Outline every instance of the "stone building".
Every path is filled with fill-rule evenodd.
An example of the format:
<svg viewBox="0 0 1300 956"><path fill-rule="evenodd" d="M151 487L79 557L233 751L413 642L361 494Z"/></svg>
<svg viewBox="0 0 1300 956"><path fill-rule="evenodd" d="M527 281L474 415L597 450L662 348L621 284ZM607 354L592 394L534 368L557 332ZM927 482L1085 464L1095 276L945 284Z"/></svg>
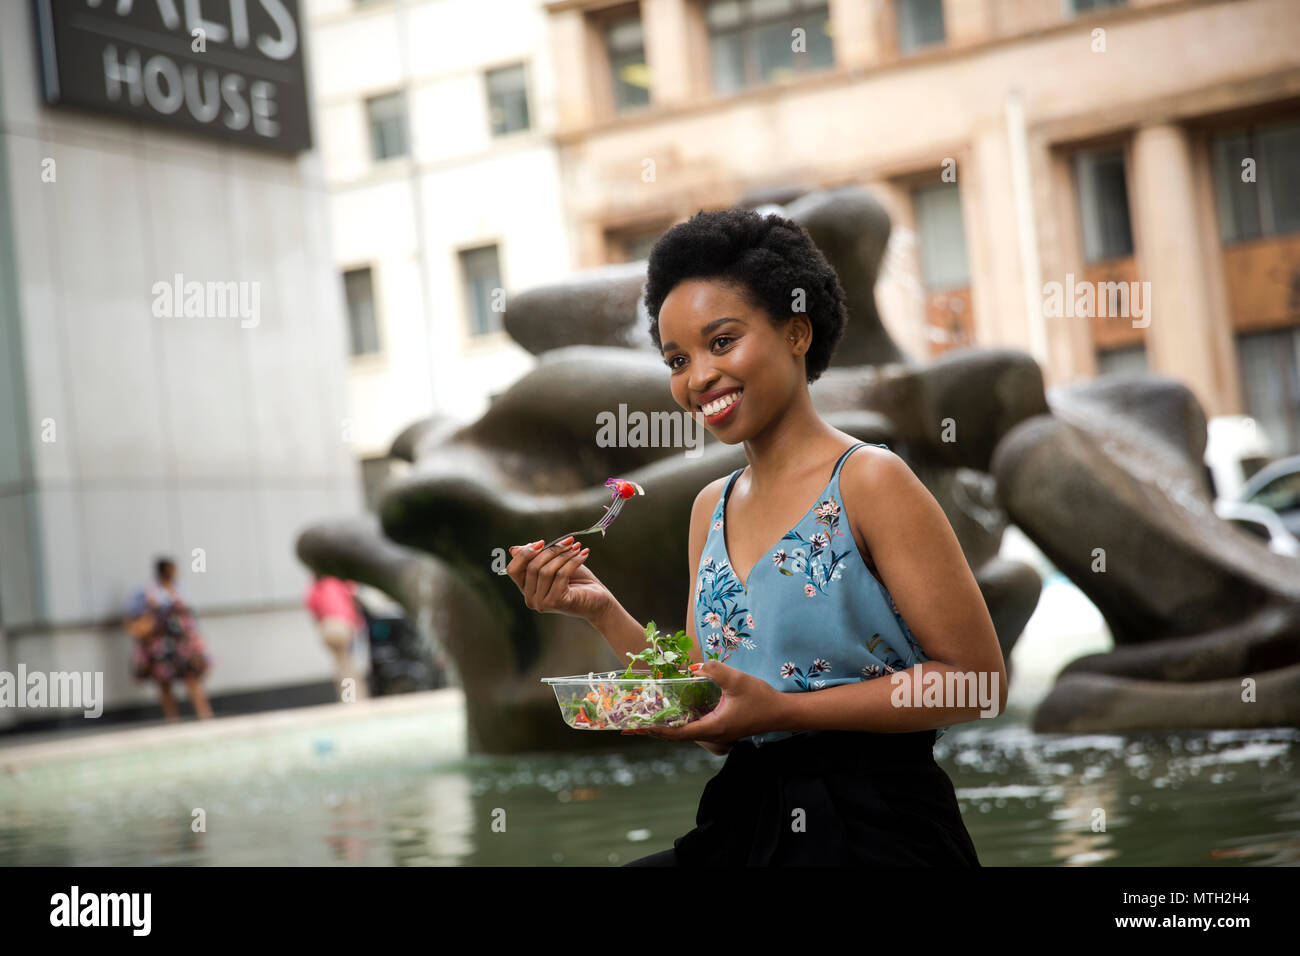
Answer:
<svg viewBox="0 0 1300 956"><path fill-rule="evenodd" d="M1049 386L1116 370L1146 369L1186 382L1211 416L1247 412L1258 419L1277 454L1300 452L1300 4L1289 0L558 0L548 4L559 107L556 131L572 245L581 267L642 257L661 230L701 208L720 208L769 187L861 184L881 198L895 224L879 289L881 312L901 346L918 358L964 344L1019 347L1038 358Z"/></svg>
<svg viewBox="0 0 1300 956"><path fill-rule="evenodd" d="M242 21L220 4L60 4L0 3L0 672L102 673L105 711L157 713L157 689L130 679L130 638L120 626L131 593L151 578L156 555L171 555L216 661L206 686L223 713L222 697L259 697L264 705L333 698L333 664L301 602L308 575L293 553L299 529L324 517L361 511L360 481L347 439L344 302L328 246L327 211L301 64L303 32L290 3L248 4ZM0 707L0 731L80 715L49 708Z"/></svg>
<svg viewBox="0 0 1300 956"><path fill-rule="evenodd" d="M510 293L566 274L574 269L564 217L554 131L556 108L546 15L539 0L310 0L304 5L311 31L313 83L337 272L345 284L349 328L348 371L353 453L361 462L372 504L392 462L385 458L394 437L410 422L435 412L472 421L491 398L534 365L532 356L506 336L502 324Z"/></svg>

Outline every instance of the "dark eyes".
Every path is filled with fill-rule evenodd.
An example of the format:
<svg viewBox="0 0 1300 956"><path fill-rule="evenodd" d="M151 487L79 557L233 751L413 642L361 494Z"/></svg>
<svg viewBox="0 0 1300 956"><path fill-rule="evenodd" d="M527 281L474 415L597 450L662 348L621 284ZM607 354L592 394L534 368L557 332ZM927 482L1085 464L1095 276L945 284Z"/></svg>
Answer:
<svg viewBox="0 0 1300 956"><path fill-rule="evenodd" d="M680 355L675 355L665 361L666 366L675 371L682 367L673 363L678 359L685 357ZM724 335L716 337L711 343L711 346L716 346L722 342L729 342L734 341L734 337Z"/></svg>

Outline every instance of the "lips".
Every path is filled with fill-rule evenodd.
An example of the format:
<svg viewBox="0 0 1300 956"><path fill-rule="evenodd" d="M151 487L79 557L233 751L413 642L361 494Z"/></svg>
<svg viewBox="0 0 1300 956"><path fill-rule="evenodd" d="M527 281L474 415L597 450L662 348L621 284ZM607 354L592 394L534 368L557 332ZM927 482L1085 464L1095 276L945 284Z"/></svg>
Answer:
<svg viewBox="0 0 1300 956"><path fill-rule="evenodd" d="M708 403L708 407L714 409L711 413L704 411L702 406L701 410L705 416L705 421L711 426L720 426L734 417L736 410L743 400L743 390L735 390L722 396L722 400L728 402L719 409L716 404L718 400ZM734 397L728 400L729 395Z"/></svg>
<svg viewBox="0 0 1300 956"><path fill-rule="evenodd" d="M699 409L707 415L706 407L712 405L716 402L729 396L738 396L744 390L740 388L730 388L726 389L722 389L711 392L702 397L698 405Z"/></svg>

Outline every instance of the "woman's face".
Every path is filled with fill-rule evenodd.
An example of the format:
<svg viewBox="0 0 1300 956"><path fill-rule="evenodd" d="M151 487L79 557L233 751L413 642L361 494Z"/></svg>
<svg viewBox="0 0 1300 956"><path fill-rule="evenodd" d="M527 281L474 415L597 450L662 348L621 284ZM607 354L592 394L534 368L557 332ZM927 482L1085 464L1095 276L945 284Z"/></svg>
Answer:
<svg viewBox="0 0 1300 956"><path fill-rule="evenodd" d="M809 338L810 326L805 317L796 315L793 320L777 328L763 309L752 305L732 285L718 280L697 278L681 281L666 297L660 309L659 324L664 360L670 371L670 385L674 400L691 414L701 413L708 428L727 445L743 442L787 406L794 391L804 382L804 341ZM721 398L728 406L717 404Z"/></svg>

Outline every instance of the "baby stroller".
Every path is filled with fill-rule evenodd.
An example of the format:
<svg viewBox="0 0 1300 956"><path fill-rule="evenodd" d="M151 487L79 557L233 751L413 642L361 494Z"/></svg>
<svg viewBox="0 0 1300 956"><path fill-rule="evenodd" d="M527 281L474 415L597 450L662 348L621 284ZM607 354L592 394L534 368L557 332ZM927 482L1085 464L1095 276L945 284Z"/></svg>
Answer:
<svg viewBox="0 0 1300 956"><path fill-rule="evenodd" d="M369 688L372 696L379 696L440 688L445 684L443 672L436 664L431 648L426 647L418 631L398 605L383 601L372 594L365 601L358 595L354 599L364 619L369 637L370 662Z"/></svg>

